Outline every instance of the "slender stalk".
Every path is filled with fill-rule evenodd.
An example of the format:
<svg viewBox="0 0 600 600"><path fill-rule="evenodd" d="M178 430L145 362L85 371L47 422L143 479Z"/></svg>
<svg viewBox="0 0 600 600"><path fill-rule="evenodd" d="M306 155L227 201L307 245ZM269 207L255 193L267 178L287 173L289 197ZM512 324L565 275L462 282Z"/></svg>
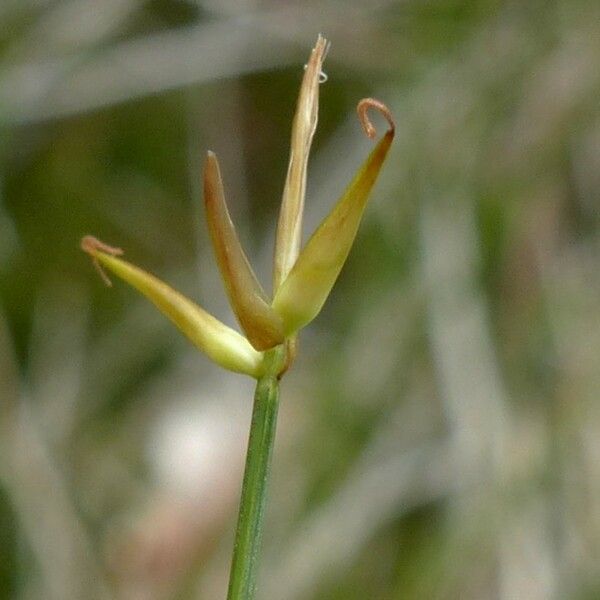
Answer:
<svg viewBox="0 0 600 600"><path fill-rule="evenodd" d="M276 374L267 374L258 380L254 398L254 405L243 482L238 521L233 554L227 600L252 600L255 595L257 566L261 543L267 490L271 468L271 460L275 435L279 393L279 384Z"/></svg>

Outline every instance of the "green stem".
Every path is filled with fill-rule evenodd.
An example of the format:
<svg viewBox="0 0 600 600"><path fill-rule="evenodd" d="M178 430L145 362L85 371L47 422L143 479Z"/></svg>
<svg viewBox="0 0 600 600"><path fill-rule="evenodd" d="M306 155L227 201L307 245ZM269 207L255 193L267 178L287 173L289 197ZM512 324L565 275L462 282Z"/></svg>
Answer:
<svg viewBox="0 0 600 600"><path fill-rule="evenodd" d="M252 600L255 595L257 566L261 543L267 490L271 468L271 460L275 435L279 390L277 375L267 374L258 380L254 398L254 405L245 468L237 527L227 600Z"/></svg>

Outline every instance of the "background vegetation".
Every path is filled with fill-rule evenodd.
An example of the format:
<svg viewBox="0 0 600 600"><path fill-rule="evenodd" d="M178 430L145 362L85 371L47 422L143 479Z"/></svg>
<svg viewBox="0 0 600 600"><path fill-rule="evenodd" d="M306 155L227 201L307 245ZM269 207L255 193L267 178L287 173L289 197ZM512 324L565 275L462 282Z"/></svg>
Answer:
<svg viewBox="0 0 600 600"><path fill-rule="evenodd" d="M287 161L290 127L303 64L320 30L332 41L309 180L306 232L319 222L369 148L353 112L357 101L368 94L385 100L398 120L397 138L347 266L324 312L302 336L299 360L284 382L259 597L272 600L453 599L589 599L600 598L600 236L600 4L595 0L402 0L291 2L228 0L1 0L0 22L0 599L153 599L224 598L252 394L252 381L219 370L197 353L153 308L122 284L106 289L77 245L88 232L126 249L128 258L160 275L232 323L209 244L201 207L199 172L206 149L218 152L234 218L264 281L268 282L274 230Z"/></svg>

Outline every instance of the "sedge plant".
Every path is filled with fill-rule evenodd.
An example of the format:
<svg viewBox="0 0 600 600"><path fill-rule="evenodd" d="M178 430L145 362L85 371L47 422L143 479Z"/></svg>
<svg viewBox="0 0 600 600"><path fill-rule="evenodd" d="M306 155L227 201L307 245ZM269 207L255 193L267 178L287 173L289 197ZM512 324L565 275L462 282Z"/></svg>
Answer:
<svg viewBox="0 0 600 600"><path fill-rule="evenodd" d="M83 237L80 247L90 255L106 283L111 285L104 269L130 284L150 300L202 351L223 368L257 379L227 600L251 600L255 597L257 567L262 537L266 496L269 481L278 409L280 380L295 358L297 333L318 315L344 264L351 248L369 196L393 140L395 128L391 113L383 103L370 98L361 100L356 107L360 121L368 138L376 138L376 131L367 114L370 109L375 109L387 120L388 129L360 167L334 207L302 249L301 241L308 158L318 116L319 85L323 79L322 65L330 45L320 35L305 68L292 127L290 157L276 233L273 274L273 294L269 297L259 282L241 245L227 207L218 161L214 153L208 151L203 170L203 185L206 219L217 262L230 303L244 335L227 326L193 302L156 277L120 258L123 250L108 245L91 236Z"/></svg>

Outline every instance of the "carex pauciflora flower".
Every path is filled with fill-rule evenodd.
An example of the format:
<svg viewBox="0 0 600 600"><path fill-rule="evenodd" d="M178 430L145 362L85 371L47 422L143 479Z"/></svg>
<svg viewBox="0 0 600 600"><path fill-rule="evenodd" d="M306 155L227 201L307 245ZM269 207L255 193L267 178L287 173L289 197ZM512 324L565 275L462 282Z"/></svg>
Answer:
<svg viewBox="0 0 600 600"><path fill-rule="evenodd" d="M227 326L193 302L156 277L120 258L123 250L108 245L91 236L83 237L80 247L92 257L106 282L111 284L103 268L129 283L150 300L201 350L217 363L229 370L246 374L258 379L269 369L273 369L273 349L278 349L277 374L281 374L287 369L295 353L297 332L317 316L337 278L352 246L368 198L394 137L394 123L390 112L384 104L371 98L361 100L356 107L360 121L368 138L376 138L376 132L367 114L370 109L375 109L387 119L388 129L361 166L336 204L302 249L301 243L308 157L318 118L319 86L323 78L322 67L329 45L323 37L319 36L305 69L292 128L290 158L276 233L272 296L266 293L258 280L242 247L226 205L223 183L216 155L208 151L203 173L206 218L217 261L231 305L244 335Z"/></svg>

